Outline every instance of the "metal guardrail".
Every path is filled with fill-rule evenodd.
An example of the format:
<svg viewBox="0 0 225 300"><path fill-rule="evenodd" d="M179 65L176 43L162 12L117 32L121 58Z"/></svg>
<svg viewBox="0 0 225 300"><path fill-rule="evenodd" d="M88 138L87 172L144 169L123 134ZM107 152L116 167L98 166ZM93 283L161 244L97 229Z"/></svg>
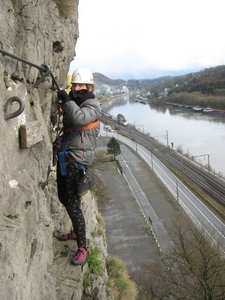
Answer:
<svg viewBox="0 0 225 300"><path fill-rule="evenodd" d="M150 151L146 149L142 146L131 140L122 136L118 135L118 140L126 144L130 147L137 151L140 156L144 159L146 163L159 179L174 198L180 206L186 213L194 222L198 227L203 229L208 235L211 239L213 243L218 244L223 253L225 253L225 224L212 213L192 192L155 156Z"/></svg>

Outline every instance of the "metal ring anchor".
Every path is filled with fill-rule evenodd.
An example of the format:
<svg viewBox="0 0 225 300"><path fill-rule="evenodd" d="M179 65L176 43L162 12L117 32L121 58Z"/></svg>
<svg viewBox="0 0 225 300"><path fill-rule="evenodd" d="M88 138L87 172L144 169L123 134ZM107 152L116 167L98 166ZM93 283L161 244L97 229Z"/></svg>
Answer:
<svg viewBox="0 0 225 300"><path fill-rule="evenodd" d="M4 116L5 120L8 120L14 118L18 116L24 111L25 105L24 101L20 98L16 96L12 96L14 97L9 98L7 102L6 103L4 111L5 115ZM11 112L11 106L13 102L17 102L19 105L19 109L14 112Z"/></svg>

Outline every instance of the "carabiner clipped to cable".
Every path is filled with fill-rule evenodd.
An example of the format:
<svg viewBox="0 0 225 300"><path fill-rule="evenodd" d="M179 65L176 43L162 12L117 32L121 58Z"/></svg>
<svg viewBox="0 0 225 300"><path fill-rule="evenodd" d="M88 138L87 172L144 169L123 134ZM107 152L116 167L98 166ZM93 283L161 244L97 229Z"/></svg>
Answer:
<svg viewBox="0 0 225 300"><path fill-rule="evenodd" d="M33 86L34 88L38 87L39 84L44 81L45 78L49 75L51 75L51 70L49 66L45 64L42 64L41 67L46 70L44 71L40 70L42 77L41 75L41 79L40 77Z"/></svg>
<svg viewBox="0 0 225 300"><path fill-rule="evenodd" d="M4 111L5 115L4 116L5 120L8 120L14 118L18 116L24 111L25 105L24 101L20 98L16 96L9 98L7 102L6 103ZM17 111L11 112L11 106L13 102L17 102L19 105L19 107Z"/></svg>

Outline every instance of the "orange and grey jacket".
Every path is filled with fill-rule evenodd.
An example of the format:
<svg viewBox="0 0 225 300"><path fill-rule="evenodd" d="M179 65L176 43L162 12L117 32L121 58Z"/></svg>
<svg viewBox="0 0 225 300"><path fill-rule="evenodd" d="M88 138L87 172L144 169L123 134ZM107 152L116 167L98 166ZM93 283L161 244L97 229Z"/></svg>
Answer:
<svg viewBox="0 0 225 300"><path fill-rule="evenodd" d="M88 167L92 163L94 156L94 152L96 148L97 144L97 138L99 134L100 128L99 122L97 122L101 113L101 109L98 101L95 97L94 99L88 99L83 102L79 106L73 101L69 101L64 103L62 108L64 112L63 117L64 137L66 140L66 151L73 157L75 161ZM89 124L92 123L91 127Z"/></svg>

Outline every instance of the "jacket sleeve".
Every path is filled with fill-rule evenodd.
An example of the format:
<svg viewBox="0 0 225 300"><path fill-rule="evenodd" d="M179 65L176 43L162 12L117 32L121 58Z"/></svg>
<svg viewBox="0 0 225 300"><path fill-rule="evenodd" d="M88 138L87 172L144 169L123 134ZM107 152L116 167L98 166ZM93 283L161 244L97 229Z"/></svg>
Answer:
<svg viewBox="0 0 225 300"><path fill-rule="evenodd" d="M100 115L100 110L101 112L100 106L97 100L95 99L89 99L82 103L80 107L73 101L69 101L67 102L63 105L63 109L67 116L68 120L68 126L72 126L77 127L88 124L98 119Z"/></svg>

